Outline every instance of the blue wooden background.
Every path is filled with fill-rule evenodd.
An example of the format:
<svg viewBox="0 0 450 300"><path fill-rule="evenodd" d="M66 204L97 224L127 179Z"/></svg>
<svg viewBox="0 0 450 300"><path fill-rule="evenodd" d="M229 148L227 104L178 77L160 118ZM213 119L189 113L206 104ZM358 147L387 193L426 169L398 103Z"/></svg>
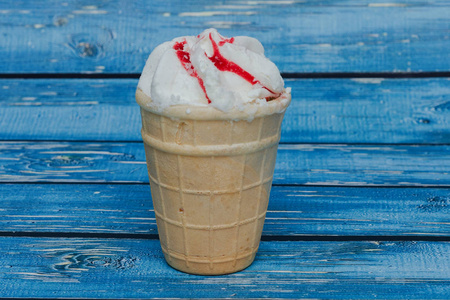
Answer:
<svg viewBox="0 0 450 300"><path fill-rule="evenodd" d="M355 0L155 1L92 0L0 1L0 298L78 298L101 299L169 298L264 298L373 299L450 299L450 2L443 0ZM265 47L267 56L276 63L292 92L293 100L284 120L271 197L260 248L254 264L244 271L226 276L194 276L177 272L166 265L160 249L140 133L139 109L133 98L138 78L147 57L155 46L176 36L197 34L208 27L216 27L224 36L247 35L259 38Z"/></svg>

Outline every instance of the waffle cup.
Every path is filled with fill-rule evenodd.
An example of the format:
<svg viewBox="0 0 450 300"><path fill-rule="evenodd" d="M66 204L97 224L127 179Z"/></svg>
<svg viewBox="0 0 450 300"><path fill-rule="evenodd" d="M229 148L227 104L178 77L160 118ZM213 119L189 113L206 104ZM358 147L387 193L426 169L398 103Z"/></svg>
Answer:
<svg viewBox="0 0 450 300"><path fill-rule="evenodd" d="M187 273L206 275L215 275L231 273L244 269L252 263L258 249L268 204L280 134L280 129L285 109L289 104L291 95L285 94L279 98L268 102L269 105L254 105L255 119L248 121L248 112L242 111L222 112L212 107L200 107L174 106L161 112L151 107L151 99L138 89L136 93L136 98L141 107L142 131L152 196L161 246L167 263L174 268Z"/></svg>

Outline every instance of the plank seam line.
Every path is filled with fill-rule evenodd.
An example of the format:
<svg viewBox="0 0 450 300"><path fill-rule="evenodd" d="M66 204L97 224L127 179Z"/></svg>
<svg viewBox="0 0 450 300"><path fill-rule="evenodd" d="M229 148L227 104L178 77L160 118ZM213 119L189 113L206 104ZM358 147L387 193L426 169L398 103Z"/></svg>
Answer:
<svg viewBox="0 0 450 300"><path fill-rule="evenodd" d="M64 298L56 297L58 298L46 297L39 298L37 297L33 297L29 298L27 297L23 298L11 297L0 297L0 300L48 300L52 299L63 300L101 300L110 299L108 298ZM120 300L131 300L136 298L117 298L111 298L111 299ZM170 298L161 298L164 299L172 299ZM141 298L138 298L138 299L142 299ZM145 299L146 298L142 298L143 299Z"/></svg>
<svg viewBox="0 0 450 300"><path fill-rule="evenodd" d="M450 77L450 72L444 71L437 71L435 72L333 72L327 73L323 72L307 73L281 73L282 77L286 79L341 79L364 78L382 78L397 79L420 78L431 78Z"/></svg>
<svg viewBox="0 0 450 300"><path fill-rule="evenodd" d="M38 139L34 140L26 139L1 139L0 137L0 143L90 143L88 144L97 143L110 143L114 144L119 143L139 144L143 144L143 140L99 140L91 139L93 140L73 139L62 140L54 139Z"/></svg>
<svg viewBox="0 0 450 300"><path fill-rule="evenodd" d="M43 298L33 297L30 298L26 297L22 298L12 297L0 297L0 300L53 300L51 299L60 300L106 300L110 299L121 300L125 300L156 299L182 299L180 298L169 298L165 297L161 298L120 298L116 297L112 298L65 298L55 297L57 298L51 297L41 297ZM223 299L224 298L205 298L209 300ZM190 298L185 298L188 299L192 299ZM274 299L272 298L267 298L270 299ZM252 299L254 298L249 298Z"/></svg>
<svg viewBox="0 0 450 300"><path fill-rule="evenodd" d="M284 235L264 235L261 237L261 241L437 241L450 242L450 236L402 236L388 235L384 236L374 235L361 236L345 235L340 236L330 235L296 235L292 236Z"/></svg>
<svg viewBox="0 0 450 300"><path fill-rule="evenodd" d="M362 236L344 235L340 236L332 235L295 235L291 236L287 235L263 235L260 240L268 242L271 241L435 241L450 242L450 236L382 236L372 235ZM159 239L158 234L145 234L123 233L100 233L78 232L12 232L4 231L0 233L0 237L22 237L45 238L91 238L114 239L134 239L157 240Z"/></svg>
<svg viewBox="0 0 450 300"><path fill-rule="evenodd" d="M318 142L279 142L279 145L289 145L316 146L314 145L323 146L379 146L394 147L399 146L422 147L420 146L435 147L450 146L450 143L383 143L354 143L338 142L334 143ZM28 139L2 139L0 136L0 143L92 143L105 143L103 144L112 143L116 143L143 144L143 140L98 140L94 139L90 140L76 139L69 139L65 140L57 139L34 139L36 140Z"/></svg>
<svg viewBox="0 0 450 300"><path fill-rule="evenodd" d="M364 185L356 185L318 184L293 184L273 183L272 186L283 187L304 187L308 188L311 187L326 188L330 187L337 188L396 188L400 189L407 188L435 189L450 189L450 183L439 185L429 185L425 184L419 185L372 185L368 184ZM114 181L101 181L97 182L87 181L66 181L68 182L59 181L0 181L0 185L3 184L7 185L16 184L30 185L34 184L45 185L118 185L149 185L149 182L132 181L128 182Z"/></svg>
<svg viewBox="0 0 450 300"><path fill-rule="evenodd" d="M428 72L282 72L281 74L284 79L328 79L351 78L372 78L377 77L397 79L408 78L429 78L450 77L450 71L432 71ZM0 75L0 79L139 79L141 73L4 73Z"/></svg>
<svg viewBox="0 0 450 300"><path fill-rule="evenodd" d="M413 147L422 146L450 146L450 143L395 143L354 143L340 142L342 143L337 142L333 143L319 142L281 142L278 144L283 145L308 145L315 146L313 145L325 146L329 145L330 146L386 146L390 147L403 146L409 146Z"/></svg>

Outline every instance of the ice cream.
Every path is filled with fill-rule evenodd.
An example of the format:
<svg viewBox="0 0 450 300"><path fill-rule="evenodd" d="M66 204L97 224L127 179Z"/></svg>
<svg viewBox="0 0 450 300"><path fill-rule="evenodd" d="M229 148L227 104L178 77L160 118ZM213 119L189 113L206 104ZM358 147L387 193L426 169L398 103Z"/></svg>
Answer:
<svg viewBox="0 0 450 300"><path fill-rule="evenodd" d="M141 108L142 128L150 185L162 251L168 264L177 269L189 273L207 275L227 274L244 269L252 263L258 249L268 204L283 116L291 98L289 89L284 90L284 83L276 66L263 55L263 48L257 40L247 37L224 38L213 29L208 29L196 37L181 37L158 46L151 54L142 73L136 93L136 99Z"/></svg>
<svg viewBox="0 0 450 300"><path fill-rule="evenodd" d="M235 109L241 110L245 109L245 104L257 102L263 105L269 100L277 98L285 93L283 80L277 67L268 59L264 55L264 49L260 42L254 38L243 36L228 38L222 36L214 29L209 29L196 36L189 36L176 38L160 45L152 52L147 61L139 81L138 88L153 100L152 105L160 110L175 105L205 106L209 105L225 112Z"/></svg>

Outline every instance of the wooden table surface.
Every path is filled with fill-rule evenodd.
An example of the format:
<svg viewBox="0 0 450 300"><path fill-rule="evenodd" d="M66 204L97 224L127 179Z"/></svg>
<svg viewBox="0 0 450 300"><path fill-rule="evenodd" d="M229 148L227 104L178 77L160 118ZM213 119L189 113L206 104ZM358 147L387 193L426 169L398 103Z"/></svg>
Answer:
<svg viewBox="0 0 450 300"><path fill-rule="evenodd" d="M0 0L0 298L126 299L139 298L303 298L336 299L450 299L450 2L443 0L385 0L175 1L124 1L114 0L16 1ZM216 27L224 36L247 35L258 38L266 48L266 55L276 63L292 92L293 100L284 119L270 202L259 252L254 263L244 271L226 276L194 276L175 271L165 263L159 244L140 132L140 117L134 94L138 79L147 57L154 47L177 36L195 35L209 27Z"/></svg>

